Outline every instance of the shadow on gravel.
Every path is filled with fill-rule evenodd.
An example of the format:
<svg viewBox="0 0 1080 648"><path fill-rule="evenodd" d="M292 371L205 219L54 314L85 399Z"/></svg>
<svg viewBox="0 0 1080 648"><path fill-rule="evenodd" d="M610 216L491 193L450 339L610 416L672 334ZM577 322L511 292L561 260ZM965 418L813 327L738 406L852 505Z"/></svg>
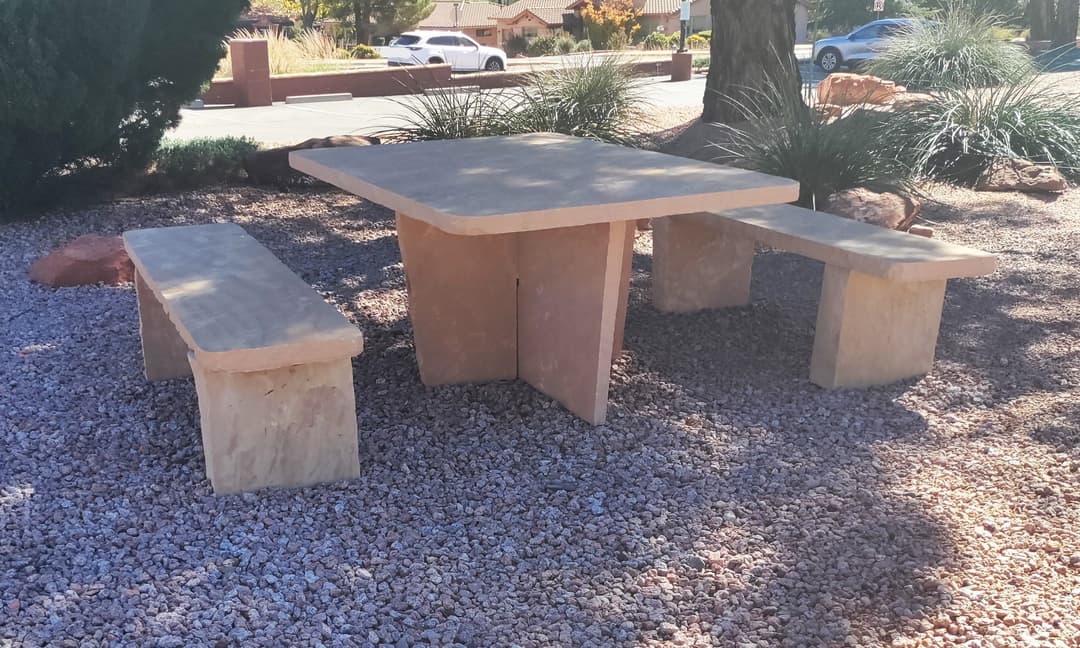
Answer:
<svg viewBox="0 0 1080 648"><path fill-rule="evenodd" d="M620 367L629 375L612 395L625 403L627 421L619 427L658 431L641 436L642 449L676 440L688 457L704 453L712 458L706 471L699 460L651 466L653 479L665 475L685 491L685 505L664 509L668 526L684 534L662 536L671 555L702 555L701 547L712 548L701 571L692 558L678 567L668 612L675 618L686 619L686 603L703 596L713 605L691 605L697 616L710 617L716 646L754 640L761 645L841 645L846 641L887 643L905 624L930 617L949 601L949 593L931 576L934 569L949 559L953 547L946 530L926 514L916 494L892 491L874 456L877 443L919 444L927 427L922 417L896 403L904 384L868 390L827 391L810 384L807 378L822 265L795 255L767 251L757 254L750 307L677 315L656 312L648 303L648 275L635 277L627 333L630 360ZM656 410L645 410L633 392L645 384L657 384L665 394L655 400ZM657 530L643 526L630 530L637 543L655 542ZM629 618L649 618L648 599L623 611ZM648 270L648 256L635 259L635 271ZM656 575L643 575L638 578L645 585Z"/></svg>

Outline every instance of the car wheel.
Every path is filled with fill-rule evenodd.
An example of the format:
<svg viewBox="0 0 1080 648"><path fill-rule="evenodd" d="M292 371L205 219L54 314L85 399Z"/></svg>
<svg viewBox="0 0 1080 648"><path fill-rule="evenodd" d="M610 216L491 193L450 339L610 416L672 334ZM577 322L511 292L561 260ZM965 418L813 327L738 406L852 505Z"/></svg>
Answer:
<svg viewBox="0 0 1080 648"><path fill-rule="evenodd" d="M433 57L429 59L428 64L434 65L443 64L444 62L443 58L437 57Z"/></svg>
<svg viewBox="0 0 1080 648"><path fill-rule="evenodd" d="M504 71L504 66L501 60L495 57L492 57L487 60L484 67L485 71Z"/></svg>
<svg viewBox="0 0 1080 648"><path fill-rule="evenodd" d="M836 72L843 64L842 57L837 49L829 48L822 51L819 55L817 61L817 65L823 70L828 73Z"/></svg>

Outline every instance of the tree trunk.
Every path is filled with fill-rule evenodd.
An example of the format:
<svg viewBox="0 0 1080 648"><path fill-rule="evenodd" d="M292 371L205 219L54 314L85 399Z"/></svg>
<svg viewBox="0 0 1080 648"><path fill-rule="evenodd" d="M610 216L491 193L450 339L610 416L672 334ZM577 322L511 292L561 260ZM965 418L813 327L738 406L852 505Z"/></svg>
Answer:
<svg viewBox="0 0 1080 648"><path fill-rule="evenodd" d="M756 93L773 84L782 91L799 96L801 85L799 66L794 54L795 30L794 8L796 0L711 0L712 23L711 60L704 99L703 121L731 123L745 120L745 112L741 106L755 101Z"/></svg>
<svg viewBox="0 0 1080 648"><path fill-rule="evenodd" d="M1050 38L1053 47L1074 46L1077 39L1077 27L1080 20L1080 0L1058 0L1057 9L1052 28Z"/></svg>
<svg viewBox="0 0 1080 648"><path fill-rule="evenodd" d="M370 44L371 24L372 11L371 0L354 0L353 3L356 39L358 44Z"/></svg>
<svg viewBox="0 0 1080 648"><path fill-rule="evenodd" d="M1030 41L1037 41L1050 40L1051 36L1051 26L1053 13L1054 13L1053 0L1030 0L1027 9L1027 19L1030 26Z"/></svg>
<svg viewBox="0 0 1080 648"><path fill-rule="evenodd" d="M314 12L306 12L301 15L302 26L305 30L309 30L313 28L316 17Z"/></svg>

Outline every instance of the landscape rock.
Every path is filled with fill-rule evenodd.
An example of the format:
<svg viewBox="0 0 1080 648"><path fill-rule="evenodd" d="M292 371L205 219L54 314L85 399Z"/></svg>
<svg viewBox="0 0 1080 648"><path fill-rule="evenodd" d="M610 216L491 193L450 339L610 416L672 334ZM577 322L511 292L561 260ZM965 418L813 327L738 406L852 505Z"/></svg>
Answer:
<svg viewBox="0 0 1080 648"><path fill-rule="evenodd" d="M82 235L64 247L34 261L30 269L30 278L34 281L54 288L97 284L118 285L133 281L134 268L120 238L94 235Z"/></svg>
<svg viewBox="0 0 1080 648"><path fill-rule="evenodd" d="M930 227L921 225L913 225L907 230L908 233L928 238L933 238L934 233L934 229Z"/></svg>
<svg viewBox="0 0 1080 648"><path fill-rule="evenodd" d="M994 161L979 177L974 188L978 191L1014 191L1040 193L1057 193L1064 192L1068 186L1066 179L1056 168L1046 165L1040 165L1028 160L1020 159L1000 159Z"/></svg>
<svg viewBox="0 0 1080 648"><path fill-rule="evenodd" d="M877 192L864 188L855 188L836 193L829 198L824 211L858 221L907 232L921 211L921 203L915 198L888 192Z"/></svg>
<svg viewBox="0 0 1080 648"><path fill-rule="evenodd" d="M898 94L906 92L906 89L892 82L874 76L849 73L833 73L821 81L818 86L818 97L819 103L842 107L853 105L867 104L882 105L892 103Z"/></svg>
<svg viewBox="0 0 1080 648"><path fill-rule="evenodd" d="M293 169L289 163L289 155L292 151L327 148L376 145L380 144L380 138L356 135L340 135L321 138L312 138L295 145L251 152L244 157L243 165L251 183L259 185L283 185L292 183L307 177Z"/></svg>

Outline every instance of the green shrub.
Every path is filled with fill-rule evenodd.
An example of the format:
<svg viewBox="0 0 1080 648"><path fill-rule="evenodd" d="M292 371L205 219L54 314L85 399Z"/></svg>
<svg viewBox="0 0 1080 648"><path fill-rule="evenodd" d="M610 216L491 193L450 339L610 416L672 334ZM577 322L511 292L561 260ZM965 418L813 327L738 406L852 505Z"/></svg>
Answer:
<svg viewBox="0 0 1080 648"><path fill-rule="evenodd" d="M706 40L711 42L711 30L705 30L694 33L694 35L702 37Z"/></svg>
<svg viewBox="0 0 1080 648"><path fill-rule="evenodd" d="M177 123L181 104L194 98L205 81L209 80L222 53L221 39L231 30L246 0L115 0L108 2L75 2L56 0L5 0L0 3L0 25L4 25L0 48L0 75L3 99L0 103L0 212L60 196L59 187L86 169L141 170L155 149L164 131Z"/></svg>
<svg viewBox="0 0 1080 648"><path fill-rule="evenodd" d="M259 148L252 138L221 137L217 138L201 138L188 141L164 141L155 152L149 170L152 185L174 189L188 188L212 184L235 182L243 177L243 157Z"/></svg>
<svg viewBox="0 0 1080 648"><path fill-rule="evenodd" d="M699 71L704 70L709 68L711 64L711 58L706 56L701 56L697 57L694 57L692 61L692 68Z"/></svg>
<svg viewBox="0 0 1080 648"><path fill-rule="evenodd" d="M722 126L727 142L717 144L720 161L800 181L799 204L809 207L820 204L833 192L864 186L876 190L907 190L908 170L883 141L885 129L881 113L865 110L851 111L832 121L817 110L807 107L798 95L782 91L774 84L736 106L749 125L742 127Z"/></svg>
<svg viewBox="0 0 1080 648"><path fill-rule="evenodd" d="M378 59L382 57L377 50L373 47L365 44L358 44L349 51L349 57L356 59Z"/></svg>
<svg viewBox="0 0 1080 648"><path fill-rule="evenodd" d="M642 49L647 50L666 50L672 48L672 38L661 32L654 31L647 34L640 44ZM678 38L676 35L676 44Z"/></svg>
<svg viewBox="0 0 1080 648"><path fill-rule="evenodd" d="M572 35L568 33L560 33L555 39L557 53L562 54L569 54L575 51L578 44L574 39Z"/></svg>
<svg viewBox="0 0 1080 648"><path fill-rule="evenodd" d="M518 35L514 35L505 41L503 48L508 57L515 57L522 54L525 54L529 44L528 40L524 36Z"/></svg>
<svg viewBox="0 0 1080 648"><path fill-rule="evenodd" d="M586 39L582 39L575 44L573 51L577 53L584 52L591 52L593 48L590 40Z"/></svg>
<svg viewBox="0 0 1080 648"><path fill-rule="evenodd" d="M615 31L610 34L605 42L605 49L615 51L625 50L630 45L630 36L622 31Z"/></svg>
<svg viewBox="0 0 1080 648"><path fill-rule="evenodd" d="M534 74L527 85L519 89L497 93L438 93L400 102L406 113L401 126L381 135L391 141L409 141L446 139L533 132L554 132L629 144L633 140L642 112L642 99L639 83L629 68L613 57L604 57Z"/></svg>
<svg viewBox="0 0 1080 648"><path fill-rule="evenodd" d="M1074 178L1080 178L1080 97L1057 91L1033 74L1013 84L980 90L949 89L935 93L927 100L898 111L889 121L888 131L893 139L893 148L918 174L958 182L971 182L997 158L1022 158L1053 165Z"/></svg>
<svg viewBox="0 0 1080 648"><path fill-rule="evenodd" d="M999 39L995 33L995 17L976 14L962 4L950 4L937 22L916 22L909 28L885 41L879 54L868 62L866 68L869 74L892 80L913 89L924 90L948 87L976 88L1010 83L1031 72L1033 65L1031 58L1021 47Z"/></svg>
<svg viewBox="0 0 1080 648"><path fill-rule="evenodd" d="M693 34L687 38L686 43L688 49L695 50L700 50L709 49L710 43L708 39L698 34Z"/></svg>
<svg viewBox="0 0 1080 648"><path fill-rule="evenodd" d="M558 53L558 46L554 36L540 36L533 39L528 45L526 49L526 54L531 57L548 56Z"/></svg>

